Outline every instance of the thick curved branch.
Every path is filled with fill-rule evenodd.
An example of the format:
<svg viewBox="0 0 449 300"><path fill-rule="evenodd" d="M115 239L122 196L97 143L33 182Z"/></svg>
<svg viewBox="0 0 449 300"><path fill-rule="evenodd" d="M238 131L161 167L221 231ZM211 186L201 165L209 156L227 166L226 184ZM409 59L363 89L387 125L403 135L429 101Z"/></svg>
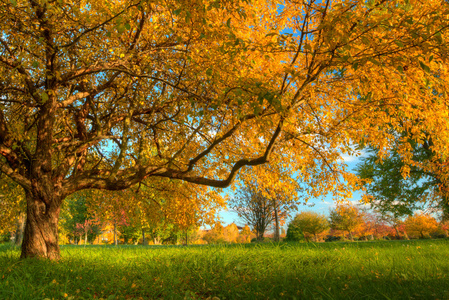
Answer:
<svg viewBox="0 0 449 300"><path fill-rule="evenodd" d="M1 162L0 163L0 172L4 173L5 174L23 187L24 189L29 190L31 189L31 183L28 179L14 171L13 169L6 165L8 164Z"/></svg>
<svg viewBox="0 0 449 300"><path fill-rule="evenodd" d="M221 188L229 186L236 176L239 170L245 166L254 166L263 164L267 162L274 148L276 142L282 130L284 120L281 118L262 156L252 159L241 159L234 164L227 178L222 180L211 179L199 176L193 176L187 172L183 171L175 170L164 167L148 166L144 167L140 166L131 167L125 170L119 170L113 173L116 176L111 176L112 172L109 170L91 170L78 173L75 178L69 178L62 184L63 190L61 194L66 195L78 190L93 188L97 189L122 190L130 187L138 183L148 177L164 177L173 179L177 179L197 184Z"/></svg>
<svg viewBox="0 0 449 300"><path fill-rule="evenodd" d="M272 152L277 139L282 131L283 123L283 119L281 119L267 146L263 155L259 157L252 159L241 159L234 164L227 178L223 180L210 179L198 176L192 176L187 173L173 170L166 170L160 173L155 173L154 176L166 177L169 178L178 179L192 183L214 187L223 188L228 187L232 182L241 168L245 166L254 166L263 164L268 162L269 157Z"/></svg>

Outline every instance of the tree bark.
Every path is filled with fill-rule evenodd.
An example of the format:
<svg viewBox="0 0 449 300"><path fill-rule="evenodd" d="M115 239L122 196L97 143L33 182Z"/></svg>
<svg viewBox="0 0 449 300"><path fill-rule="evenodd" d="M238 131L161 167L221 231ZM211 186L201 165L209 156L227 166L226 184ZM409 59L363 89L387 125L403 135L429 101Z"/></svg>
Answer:
<svg viewBox="0 0 449 300"><path fill-rule="evenodd" d="M406 231L404 229L404 238L405 240L409 240L409 237Z"/></svg>
<svg viewBox="0 0 449 300"><path fill-rule="evenodd" d="M396 237L399 241L401 239L400 236L399 231L397 227L398 226L393 226L393 228L395 229L396 235Z"/></svg>
<svg viewBox="0 0 449 300"><path fill-rule="evenodd" d="M145 230L146 229L142 228L142 245L146 245L145 232Z"/></svg>
<svg viewBox="0 0 449 300"><path fill-rule="evenodd" d="M30 258L28 257L45 258L55 260L60 259L60 250L58 242L58 222L60 210L60 203L62 202L55 199L43 199L36 196L36 194L26 190L27 210L27 216L23 241L22 246L21 258Z"/></svg>

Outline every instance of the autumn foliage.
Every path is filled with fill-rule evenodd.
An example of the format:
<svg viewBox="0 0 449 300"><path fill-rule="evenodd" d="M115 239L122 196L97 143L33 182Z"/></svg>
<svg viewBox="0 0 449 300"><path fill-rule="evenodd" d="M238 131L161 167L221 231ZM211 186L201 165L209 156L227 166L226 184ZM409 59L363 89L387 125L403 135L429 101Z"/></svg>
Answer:
<svg viewBox="0 0 449 300"><path fill-rule="evenodd" d="M330 216L329 216L331 227L336 230L344 231L348 233L351 240L353 240L353 233L358 230L363 226L364 222L364 213L359 210L356 206L349 204L340 204L334 209L330 211Z"/></svg>
<svg viewBox="0 0 449 300"><path fill-rule="evenodd" d="M431 233L438 230L438 224L434 217L433 217L428 214L416 214L416 215L408 217L405 222L405 226L407 233L411 236L422 238L429 237Z"/></svg>
<svg viewBox="0 0 449 300"><path fill-rule="evenodd" d="M145 180L150 183L173 179L213 187L230 186L242 168L270 164L274 178L297 174L308 186L307 197L315 197L330 192L340 198L346 197L358 180L346 171L340 155L354 152L352 144L362 142L387 152L396 129L407 129L412 139L423 140L423 131L433 138L435 159L422 167L447 180L446 160L449 136L447 104L434 95L446 96L449 11L447 1L396 0L392 1L355 0L297 1L260 0L254 1L220 1L198 0L158 2L142 0L92 1L1 0L0 5L0 73L0 170L24 189L27 206L27 220L21 257L59 258L58 224L61 205L66 197L83 189L124 190ZM398 150L406 163L411 162L409 142L399 141ZM195 219L189 215L184 225Z"/></svg>
<svg viewBox="0 0 449 300"><path fill-rule="evenodd" d="M313 212L303 211L305 212L298 213L293 220L289 223L287 233L287 240L299 240L303 238L308 242L313 238L313 241L318 242L318 236L329 228L329 223L326 217L323 215Z"/></svg>

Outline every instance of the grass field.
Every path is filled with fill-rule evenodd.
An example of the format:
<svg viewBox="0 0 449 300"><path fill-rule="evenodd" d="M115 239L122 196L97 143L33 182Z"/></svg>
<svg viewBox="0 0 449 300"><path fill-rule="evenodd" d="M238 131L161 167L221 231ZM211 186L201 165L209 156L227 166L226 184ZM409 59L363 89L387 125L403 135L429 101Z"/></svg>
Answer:
<svg viewBox="0 0 449 300"><path fill-rule="evenodd" d="M355 299L449 299L449 240L424 240L420 241L401 241L304 244L248 244L244 245L171 247L158 246L62 246L62 259L57 262L33 260L19 260L19 249L6 245L0 245L0 299L157 299Z"/></svg>

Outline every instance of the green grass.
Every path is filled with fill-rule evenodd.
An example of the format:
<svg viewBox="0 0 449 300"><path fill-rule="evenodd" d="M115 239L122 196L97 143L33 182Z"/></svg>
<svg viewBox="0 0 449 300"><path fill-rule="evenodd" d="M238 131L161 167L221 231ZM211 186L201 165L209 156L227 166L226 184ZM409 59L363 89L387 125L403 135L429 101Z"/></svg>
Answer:
<svg viewBox="0 0 449 300"><path fill-rule="evenodd" d="M255 244L220 246L162 247L123 246L119 247L107 246L61 246L62 259L57 262L33 260L19 260L19 250L8 245L0 245L0 299L90 299L94 298L117 299L204 299L217 297L221 299L439 299L449 299L449 240L424 240L420 241L401 241L304 244Z"/></svg>

